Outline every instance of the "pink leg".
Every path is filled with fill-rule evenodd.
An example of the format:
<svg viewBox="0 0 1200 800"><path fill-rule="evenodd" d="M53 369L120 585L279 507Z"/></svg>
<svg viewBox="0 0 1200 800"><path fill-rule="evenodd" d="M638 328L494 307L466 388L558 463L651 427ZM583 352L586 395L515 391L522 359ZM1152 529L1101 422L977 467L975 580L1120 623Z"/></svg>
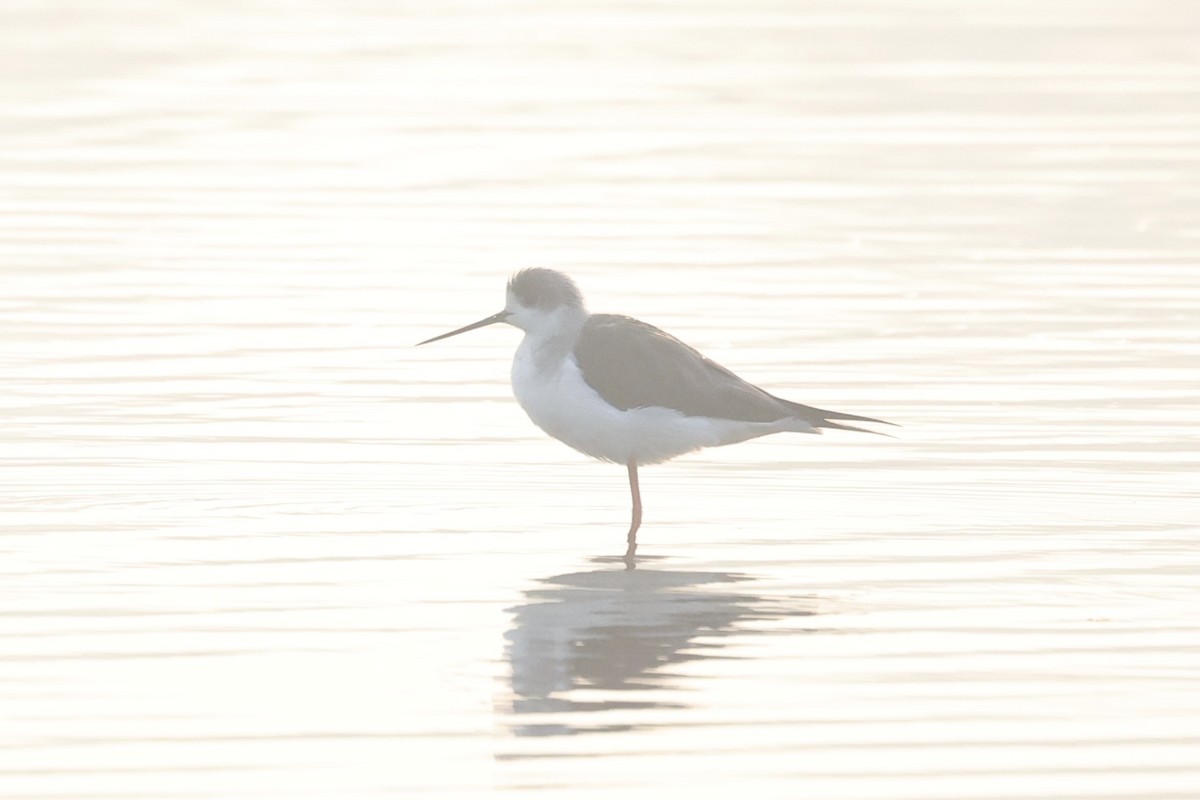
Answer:
<svg viewBox="0 0 1200 800"><path fill-rule="evenodd" d="M624 559L630 569L634 568L634 557L637 545L636 534L640 527L642 515L642 507L636 460L630 458L627 464L632 500L632 516L631 525L627 537L628 544Z"/></svg>

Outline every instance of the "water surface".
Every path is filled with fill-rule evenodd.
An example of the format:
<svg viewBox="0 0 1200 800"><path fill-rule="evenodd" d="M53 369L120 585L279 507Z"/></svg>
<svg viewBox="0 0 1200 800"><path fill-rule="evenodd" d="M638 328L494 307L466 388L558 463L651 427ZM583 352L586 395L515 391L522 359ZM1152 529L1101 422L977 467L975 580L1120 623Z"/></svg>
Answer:
<svg viewBox="0 0 1200 800"><path fill-rule="evenodd" d="M1200 21L1191 2L1112 3L647 3L206 3L7 3L2 16L0 163L0 333L4 371L0 537L0 796L17 798L660 797L683 788L696 796L1182 800L1200 795L1200 648L1195 410L1200 387ZM628 499L623 470L584 459L533 429L509 395L508 362L520 334L497 327L417 350L412 343L498 310L507 273L534 264L570 271L596 310L629 313L661 326L787 398L901 422L896 440L845 434L769 438L643 470L642 568L620 569Z"/></svg>

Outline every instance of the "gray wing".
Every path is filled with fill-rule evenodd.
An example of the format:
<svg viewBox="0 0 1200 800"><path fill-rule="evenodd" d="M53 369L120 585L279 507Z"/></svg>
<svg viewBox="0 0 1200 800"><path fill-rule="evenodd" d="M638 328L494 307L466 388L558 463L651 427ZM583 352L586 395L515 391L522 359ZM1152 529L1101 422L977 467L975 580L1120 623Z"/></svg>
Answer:
<svg viewBox="0 0 1200 800"><path fill-rule="evenodd" d="M590 317L577 341L574 353L585 380L605 401L622 410L647 406L671 407L688 416L705 416L759 422L771 422L796 415L785 402L750 384L689 346L652 325L624 316L597 314Z"/></svg>
<svg viewBox="0 0 1200 800"><path fill-rule="evenodd" d="M629 317L597 313L589 318L576 343L574 354L585 380L605 401L622 410L647 406L671 407L688 416L705 416L755 422L771 422L789 418L799 418L818 428L832 428L878 433L835 421L840 420L893 424L879 419L817 408L779 398L745 381L729 370L656 327Z"/></svg>

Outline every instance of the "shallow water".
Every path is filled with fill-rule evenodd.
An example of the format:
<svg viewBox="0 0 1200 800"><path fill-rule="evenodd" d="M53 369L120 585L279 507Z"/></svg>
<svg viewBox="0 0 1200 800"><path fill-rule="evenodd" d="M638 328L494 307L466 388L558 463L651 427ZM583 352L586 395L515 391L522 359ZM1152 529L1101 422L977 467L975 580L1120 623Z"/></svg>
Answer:
<svg viewBox="0 0 1200 800"><path fill-rule="evenodd" d="M1200 19L1191 3L732 3L239 3L13 3L0 11L5 125L0 127L0 323L4 368L0 542L0 796L17 798L656 797L681 789L700 797L1184 799L1200 796L1200 642L1195 407L1200 388ZM575 275L594 309L641 316L784 397L901 422L895 439L842 434L769 438L643 470L642 565L629 573L618 563L629 508L623 469L590 462L537 432L511 398L506 379L518 332L496 327L416 350L411 343L497 311L509 271L550 265Z"/></svg>

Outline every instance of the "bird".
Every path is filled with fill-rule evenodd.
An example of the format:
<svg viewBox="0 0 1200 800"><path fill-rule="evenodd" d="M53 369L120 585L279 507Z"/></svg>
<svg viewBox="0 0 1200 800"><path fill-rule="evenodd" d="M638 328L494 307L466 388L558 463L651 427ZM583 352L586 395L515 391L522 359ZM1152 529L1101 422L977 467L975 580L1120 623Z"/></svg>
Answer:
<svg viewBox="0 0 1200 800"><path fill-rule="evenodd" d="M483 319L417 343L421 346L501 322L525 332L512 360L511 381L515 397L532 422L548 434L587 456L627 467L632 507L623 560L628 568L635 568L637 540L643 514L638 469L705 448L726 445L781 432L820 434L824 428L879 434L847 422L896 424L871 417L822 409L782 399L747 381L659 328L628 316L589 312L577 284L567 274L541 266L516 271L507 283L505 308Z"/></svg>

